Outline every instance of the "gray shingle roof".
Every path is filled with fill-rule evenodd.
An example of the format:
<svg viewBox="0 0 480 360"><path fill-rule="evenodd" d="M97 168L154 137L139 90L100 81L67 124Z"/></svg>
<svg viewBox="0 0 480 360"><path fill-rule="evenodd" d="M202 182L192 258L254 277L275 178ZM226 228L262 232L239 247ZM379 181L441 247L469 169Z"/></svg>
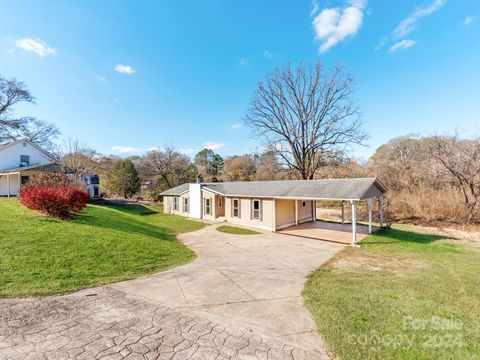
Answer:
<svg viewBox="0 0 480 360"><path fill-rule="evenodd" d="M175 196L179 195L184 192L189 190L189 183L184 183L186 184L183 184L167 190L161 193L160 195L165 196Z"/></svg>
<svg viewBox="0 0 480 360"><path fill-rule="evenodd" d="M272 181L229 182L209 183L202 184L204 189L229 196L288 198L322 199L343 200L359 200L369 198L380 194L386 191L385 186L375 178L347 178L343 179L300 180ZM170 196L178 195L188 189L188 184L184 184L164 192L161 195Z"/></svg>

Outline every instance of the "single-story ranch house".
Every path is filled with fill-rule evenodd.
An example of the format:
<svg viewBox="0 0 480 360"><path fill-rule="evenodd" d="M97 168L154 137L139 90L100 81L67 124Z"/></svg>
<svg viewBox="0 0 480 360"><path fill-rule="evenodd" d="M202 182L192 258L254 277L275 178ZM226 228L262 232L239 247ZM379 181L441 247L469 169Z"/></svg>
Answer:
<svg viewBox="0 0 480 360"><path fill-rule="evenodd" d="M359 201L367 201L369 209L369 233L372 233L372 215L374 199L378 199L379 203L381 227L383 223L383 195L386 191L385 187L377 178L351 178L343 179L301 180L273 181L231 182L183 184L161 193L164 198L164 213L181 215L193 218L215 221L226 221L230 223L248 226L273 232L302 223L315 221L316 215L316 201L329 200L339 201L343 203L347 201L351 203L352 209L352 244L356 246L356 239L357 205Z"/></svg>

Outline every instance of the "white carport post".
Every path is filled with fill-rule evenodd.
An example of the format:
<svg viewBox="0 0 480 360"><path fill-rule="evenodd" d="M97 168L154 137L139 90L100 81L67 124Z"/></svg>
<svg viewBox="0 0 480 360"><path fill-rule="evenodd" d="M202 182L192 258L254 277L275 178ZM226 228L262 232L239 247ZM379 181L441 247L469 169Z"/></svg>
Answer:
<svg viewBox="0 0 480 360"><path fill-rule="evenodd" d="M352 200L351 202L352 206L352 247L356 247L358 246L357 243L356 228L357 218L357 202Z"/></svg>
<svg viewBox="0 0 480 360"><path fill-rule="evenodd" d="M384 222L383 215L383 196L381 195L378 197L379 201L379 213L380 223L380 227L383 227L383 220Z"/></svg>
<svg viewBox="0 0 480 360"><path fill-rule="evenodd" d="M344 204L345 202L346 201L342 200L341 205L341 223L344 224L345 220L345 215Z"/></svg>
<svg viewBox="0 0 480 360"><path fill-rule="evenodd" d="M373 202L373 198L369 198L368 200L367 198L368 206L368 222L369 220L368 227L368 233L371 234L372 232L372 218Z"/></svg>

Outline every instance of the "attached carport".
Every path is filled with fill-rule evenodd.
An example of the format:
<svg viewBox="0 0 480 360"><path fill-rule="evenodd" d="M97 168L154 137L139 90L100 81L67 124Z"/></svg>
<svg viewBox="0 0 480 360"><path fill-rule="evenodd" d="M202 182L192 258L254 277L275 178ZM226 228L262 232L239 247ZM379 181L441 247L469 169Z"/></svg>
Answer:
<svg viewBox="0 0 480 360"><path fill-rule="evenodd" d="M305 182L299 182L288 189L287 196L281 196L282 200L288 198L295 201L295 210L294 221L292 226L276 228L277 231L287 234L345 243L347 232L351 240L351 245L355 247L358 246L358 242L376 230L373 225L373 213L375 202L378 202L378 207L380 227L383 227L383 195L386 191L385 187L377 178L354 178L350 179L333 179L317 180ZM329 201L340 202L342 209L342 223L336 224L316 221L316 215L313 222L299 224L298 209L297 204L302 201L311 201L313 209L317 209L317 201ZM365 201L368 209L368 225L358 225L358 204ZM351 208L351 224L345 224L345 213L344 208L345 204L350 204ZM281 197L276 197L277 202Z"/></svg>

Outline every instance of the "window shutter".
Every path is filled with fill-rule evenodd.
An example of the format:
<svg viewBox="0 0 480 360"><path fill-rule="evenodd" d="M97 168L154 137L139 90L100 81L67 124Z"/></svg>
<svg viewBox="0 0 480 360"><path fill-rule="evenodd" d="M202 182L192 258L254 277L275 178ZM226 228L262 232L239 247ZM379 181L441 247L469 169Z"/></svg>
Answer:
<svg viewBox="0 0 480 360"><path fill-rule="evenodd" d="M238 216L240 220L241 217L241 199L238 199Z"/></svg>
<svg viewBox="0 0 480 360"><path fill-rule="evenodd" d="M250 220L253 220L254 216L253 211L254 213L254 200L251 199L250 202Z"/></svg>

